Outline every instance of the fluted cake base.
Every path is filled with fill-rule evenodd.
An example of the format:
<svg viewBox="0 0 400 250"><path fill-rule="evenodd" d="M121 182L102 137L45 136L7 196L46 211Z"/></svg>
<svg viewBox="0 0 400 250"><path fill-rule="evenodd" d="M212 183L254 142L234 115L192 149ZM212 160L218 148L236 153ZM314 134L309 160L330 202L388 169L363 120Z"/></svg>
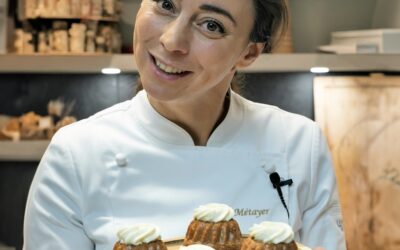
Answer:
<svg viewBox="0 0 400 250"><path fill-rule="evenodd" d="M250 237L249 237L242 241L242 243L241 250L298 250L297 244L293 241L289 243L270 244L262 243L264 242L259 242L255 240Z"/></svg>
<svg viewBox="0 0 400 250"><path fill-rule="evenodd" d="M242 239L241 232L238 223L232 219L228 221L216 222L206 222L198 220L193 220L189 225L183 245L186 246L194 244L201 244L210 246L217 250L240 250L241 243Z"/></svg>
<svg viewBox="0 0 400 250"><path fill-rule="evenodd" d="M167 250L167 248L165 244L160 240L159 240L148 243L146 243L138 245L132 245L121 243L119 242L115 243L113 250Z"/></svg>

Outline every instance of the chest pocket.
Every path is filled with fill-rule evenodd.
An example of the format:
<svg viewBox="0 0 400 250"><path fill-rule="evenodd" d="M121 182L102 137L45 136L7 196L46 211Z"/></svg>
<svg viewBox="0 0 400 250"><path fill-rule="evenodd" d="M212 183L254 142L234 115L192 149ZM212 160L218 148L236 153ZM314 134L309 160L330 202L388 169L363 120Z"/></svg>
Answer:
<svg viewBox="0 0 400 250"><path fill-rule="evenodd" d="M247 233L249 228L254 224L266 220L287 221L287 215L276 192L269 179L269 174L277 170L282 176L286 176L286 164L282 156L259 152L251 152L211 148L196 147L189 150L181 149L159 149L155 152L144 151L127 154L127 163L125 167L109 166L108 171L113 172L108 176L113 176L109 197L112 209L115 233L122 226L135 223L152 223L160 226L163 239L183 237L192 218L193 210L200 205L213 202L226 203L235 209L235 218L240 224L242 233ZM283 188L285 199L288 199L288 190Z"/></svg>

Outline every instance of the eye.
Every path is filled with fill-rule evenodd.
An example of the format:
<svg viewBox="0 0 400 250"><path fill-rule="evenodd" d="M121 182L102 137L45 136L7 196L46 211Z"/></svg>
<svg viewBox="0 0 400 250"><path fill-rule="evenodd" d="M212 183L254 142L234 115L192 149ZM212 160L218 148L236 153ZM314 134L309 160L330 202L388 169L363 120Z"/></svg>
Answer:
<svg viewBox="0 0 400 250"><path fill-rule="evenodd" d="M165 10L171 12L173 12L175 8L175 7L172 1L170 0L154 0L157 4L157 5L160 9Z"/></svg>
<svg viewBox="0 0 400 250"><path fill-rule="evenodd" d="M200 24L202 25L199 25L209 33L214 33L225 34L225 30L222 24L215 20L207 20Z"/></svg>

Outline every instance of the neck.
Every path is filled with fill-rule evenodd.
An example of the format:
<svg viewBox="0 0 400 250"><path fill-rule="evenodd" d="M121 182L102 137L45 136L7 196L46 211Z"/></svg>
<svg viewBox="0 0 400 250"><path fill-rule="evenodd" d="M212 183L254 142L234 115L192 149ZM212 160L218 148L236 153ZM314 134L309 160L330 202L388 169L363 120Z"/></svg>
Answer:
<svg viewBox="0 0 400 250"><path fill-rule="evenodd" d="M189 102L191 103L185 102L169 101L165 102L156 100L149 96L149 100L152 106L163 116L176 124L185 130L192 138L195 145L200 146L206 146L208 140L212 133L225 117L229 108L229 99L226 98L227 88L222 91L217 91L206 98L198 98Z"/></svg>

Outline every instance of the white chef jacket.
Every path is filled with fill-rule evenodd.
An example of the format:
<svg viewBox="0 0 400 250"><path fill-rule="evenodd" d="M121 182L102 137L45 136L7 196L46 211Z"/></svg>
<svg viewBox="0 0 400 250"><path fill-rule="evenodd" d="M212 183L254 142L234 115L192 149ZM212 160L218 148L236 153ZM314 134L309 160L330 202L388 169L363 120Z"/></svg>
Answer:
<svg viewBox="0 0 400 250"><path fill-rule="evenodd" d="M194 209L200 205L212 202L225 203L232 207L244 235L253 224L266 220L288 222L295 232L295 239L311 247L321 246L329 250L341 250L345 248L334 172L326 143L317 125L305 117L289 113L272 106L251 102L231 91L229 110L224 120L211 135L206 146L196 146L187 132L155 111L149 102L145 91L141 91L131 100L118 104L91 117L66 127L57 132L42 159L36 173L28 196L24 228L24 250L61 249L99 249L110 250L117 239L115 234L121 227L137 223L151 223L159 226L163 240L183 237L192 218ZM278 172L283 180L292 179L294 184L281 187L290 214L290 218L269 178L271 172Z"/></svg>

